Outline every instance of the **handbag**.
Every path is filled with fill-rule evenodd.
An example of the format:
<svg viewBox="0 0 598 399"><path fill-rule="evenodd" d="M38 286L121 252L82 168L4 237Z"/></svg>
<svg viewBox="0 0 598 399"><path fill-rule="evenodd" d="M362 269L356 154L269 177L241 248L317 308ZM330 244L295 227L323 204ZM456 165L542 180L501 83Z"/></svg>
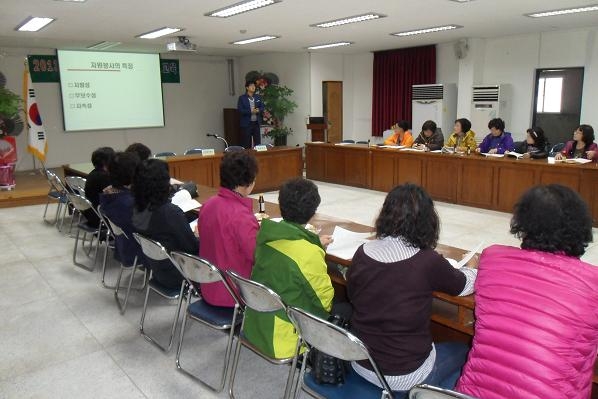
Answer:
<svg viewBox="0 0 598 399"><path fill-rule="evenodd" d="M345 376L350 366L348 362L337 358L322 352L314 348L313 347L310 351L311 372L317 384L329 384L334 385L343 384L345 380ZM337 314L331 314L328 318L329 322L346 330L349 326L349 320Z"/></svg>

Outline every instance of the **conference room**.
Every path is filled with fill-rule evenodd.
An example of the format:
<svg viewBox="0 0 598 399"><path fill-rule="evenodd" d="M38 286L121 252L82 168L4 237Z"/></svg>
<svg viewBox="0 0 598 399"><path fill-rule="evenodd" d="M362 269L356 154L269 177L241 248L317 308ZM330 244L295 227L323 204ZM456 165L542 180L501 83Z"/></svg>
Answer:
<svg viewBox="0 0 598 399"><path fill-rule="evenodd" d="M120 150L141 141L155 153L172 152L178 155L167 159L172 177L198 182L200 197L218 187L218 163L227 145L240 145L237 105L249 74L291 89L295 109L281 121L289 131L285 147L276 146L263 123L261 141L267 151L255 151L261 169L252 198L263 194L270 209L276 209L280 184L288 177L305 176L317 184L322 200L317 212L321 224L358 225L371 232L387 193L396 185L410 181L424 187L434 199L441 223L439 245L465 252L495 244L519 246L520 241L509 232L512 207L523 192L535 184L562 183L580 194L589 206L595 225L598 213L597 163L579 165L533 160L404 152L375 146L384 142L384 132L401 119L410 120L415 138L424 120L435 119L447 140L456 118L469 118L479 143L489 131L487 124L496 105L515 141L524 141L529 127L542 126L552 145L568 141L579 124L598 126L598 101L592 94L598 83L598 52L595 3L586 0L502 1L499 6L486 0L431 0L424 6L418 1L383 1L365 4L354 0L321 2L284 0L228 17L209 16L235 3L220 1L180 1L166 5L155 0L107 1L10 0L3 5L0 33L0 67L6 89L25 99L23 80L24 64L28 64L43 129L45 167L63 174L63 165L84 172L94 150L105 145ZM98 266L93 274L72 265L73 239L42 221L48 185L43 177L41 201L20 203L13 197L30 173L41 168L40 158L27 151L31 143L25 115L20 113L21 134L16 134L15 190L0 191L0 263L3 269L1 313L6 321L1 332L0 392L2 397L227 397L226 392L214 393L175 369L175 350L164 355L140 336L138 328L144 294L133 293L125 316L119 314L110 290L101 287ZM93 52L84 69L117 69L124 75L135 61L103 61L108 54L149 55L154 62L155 92L133 93L134 87L103 86L119 79L94 82L109 97L117 110L91 118L70 103L92 104L92 99L74 102L77 93L95 92L89 88L70 87L61 75L42 67L41 60L66 64L58 53ZM241 355L235 386L238 397L281 397L289 368L272 366L245 350ZM190 326L185 339L186 351L197 342L199 356L220 361L226 336ZM452 98L451 105L418 122L412 85L425 85ZM473 332L473 308L449 300L438 311L462 312L462 328L435 322L434 333L453 339L467 339ZM562 109L544 112L539 86L550 80L564 82ZM170 325L174 306L165 301L148 323ZM35 33L16 30L31 17L48 17L54 20ZM491 106L479 103L475 88L490 87L497 96ZM598 246L591 242L581 260L598 265ZM147 40L140 36L164 27L174 28L167 35ZM531 14L574 7L588 12L555 12L544 17ZM217 379L219 370L203 369L199 373ZM182 155L193 147L207 150L204 154ZM117 266L108 270L108 282L119 272ZM325 122L321 138L313 122ZM420 75L405 77L400 71L409 69ZM140 100L151 98L159 102L140 106ZM358 21L331 22L356 16ZM367 143L337 145L344 140Z"/></svg>

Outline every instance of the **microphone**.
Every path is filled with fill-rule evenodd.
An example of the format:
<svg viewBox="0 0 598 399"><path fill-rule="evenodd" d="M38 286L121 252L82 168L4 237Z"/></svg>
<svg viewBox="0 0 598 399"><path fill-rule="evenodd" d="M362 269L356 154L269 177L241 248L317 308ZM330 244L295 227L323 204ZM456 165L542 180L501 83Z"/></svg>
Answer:
<svg viewBox="0 0 598 399"><path fill-rule="evenodd" d="M209 133L205 136L209 137L213 137L224 142L225 146L225 150L229 147L228 143L225 138L222 137L216 134L211 134Z"/></svg>

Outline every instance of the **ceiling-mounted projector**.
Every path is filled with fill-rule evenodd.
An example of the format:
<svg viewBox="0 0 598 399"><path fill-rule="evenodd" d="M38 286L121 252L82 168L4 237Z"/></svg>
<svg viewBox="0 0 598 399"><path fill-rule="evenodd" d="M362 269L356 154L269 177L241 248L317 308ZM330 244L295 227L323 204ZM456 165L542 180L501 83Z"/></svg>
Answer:
<svg viewBox="0 0 598 399"><path fill-rule="evenodd" d="M190 40L185 36L178 36L178 40L173 42L166 43L167 51L174 51L195 52L197 49L197 45L190 42Z"/></svg>

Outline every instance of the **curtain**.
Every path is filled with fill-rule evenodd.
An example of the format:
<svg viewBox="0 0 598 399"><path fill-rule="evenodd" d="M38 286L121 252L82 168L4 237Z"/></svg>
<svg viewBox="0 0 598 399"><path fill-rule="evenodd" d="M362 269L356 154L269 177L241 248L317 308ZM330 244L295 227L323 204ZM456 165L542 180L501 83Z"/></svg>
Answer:
<svg viewBox="0 0 598 399"><path fill-rule="evenodd" d="M383 132L399 120L411 121L412 111L411 107L412 95L412 84L436 84L436 45L395 50L374 52L373 78L372 135L381 136Z"/></svg>

